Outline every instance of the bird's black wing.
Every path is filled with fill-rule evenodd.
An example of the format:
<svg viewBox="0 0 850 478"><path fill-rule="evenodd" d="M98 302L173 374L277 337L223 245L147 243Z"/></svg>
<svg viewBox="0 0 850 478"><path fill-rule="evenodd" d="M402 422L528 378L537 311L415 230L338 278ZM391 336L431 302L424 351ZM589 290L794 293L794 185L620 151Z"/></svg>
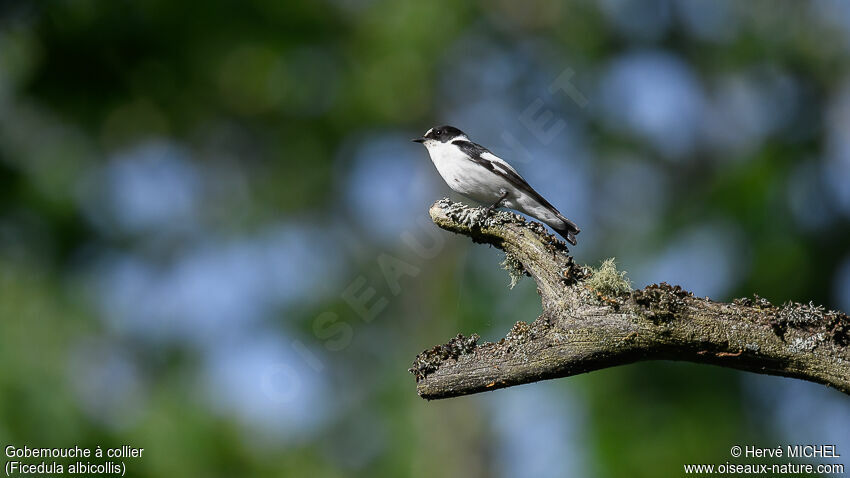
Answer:
<svg viewBox="0 0 850 478"><path fill-rule="evenodd" d="M558 232L566 238L571 244L576 245L574 234L578 234L580 230L577 225L562 215L558 210L533 188L514 170L499 163L487 159L482 156L486 153L496 156L486 148L474 142L463 140L456 140L451 143L455 145L473 161L505 179L515 187L525 192L546 208L551 210L565 223L566 227Z"/></svg>
<svg viewBox="0 0 850 478"><path fill-rule="evenodd" d="M500 164L489 160L483 157L484 153L494 154L486 148L474 142L461 140L451 142L457 146L469 157L478 164L484 167L505 179L519 189L523 190L544 206L557 211L551 204L531 187L521 176L511 169Z"/></svg>

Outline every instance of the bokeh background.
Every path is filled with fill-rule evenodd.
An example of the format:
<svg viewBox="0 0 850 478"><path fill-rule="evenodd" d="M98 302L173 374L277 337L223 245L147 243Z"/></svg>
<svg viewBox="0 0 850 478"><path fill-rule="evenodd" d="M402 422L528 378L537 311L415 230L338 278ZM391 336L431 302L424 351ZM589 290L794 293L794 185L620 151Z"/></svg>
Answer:
<svg viewBox="0 0 850 478"><path fill-rule="evenodd" d="M533 320L541 309L530 279L509 290L500 252L439 230L428 222L427 207L448 192L421 146L408 141L436 124L453 124L516 165L525 178L584 229L574 256L589 265L614 256L637 287L666 280L721 301L756 293L778 304L792 299L850 311L850 3L841 1L617 0L560 2L347 0L206 2L74 0L0 3L0 386L0 443L21 446L138 446L147 449L143 459L129 462L131 476L371 476L588 476L681 476L683 463L726 462L732 444L834 443L850 457L850 398L820 385L685 363L646 363L432 404L418 398L408 368L415 354L460 332L498 341L516 320ZM398 282L385 279L388 266L405 274Z"/></svg>

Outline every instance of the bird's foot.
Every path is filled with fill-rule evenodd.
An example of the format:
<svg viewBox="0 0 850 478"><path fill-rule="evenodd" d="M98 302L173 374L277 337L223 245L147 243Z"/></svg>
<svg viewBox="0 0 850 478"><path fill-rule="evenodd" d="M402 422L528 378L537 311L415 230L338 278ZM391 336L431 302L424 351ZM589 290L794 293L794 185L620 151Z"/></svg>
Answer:
<svg viewBox="0 0 850 478"><path fill-rule="evenodd" d="M504 189L500 190L501 194L500 198L496 202L485 209L486 215L490 216L496 208L501 207L502 203L508 195L508 191Z"/></svg>

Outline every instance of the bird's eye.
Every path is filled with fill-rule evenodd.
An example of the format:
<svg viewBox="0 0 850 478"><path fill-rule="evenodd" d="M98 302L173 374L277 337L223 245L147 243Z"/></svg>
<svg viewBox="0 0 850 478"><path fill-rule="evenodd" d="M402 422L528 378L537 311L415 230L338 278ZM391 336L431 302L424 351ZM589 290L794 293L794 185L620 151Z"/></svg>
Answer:
<svg viewBox="0 0 850 478"><path fill-rule="evenodd" d="M437 137L438 136L442 134L442 131L438 129L439 130L435 130L434 133Z"/></svg>

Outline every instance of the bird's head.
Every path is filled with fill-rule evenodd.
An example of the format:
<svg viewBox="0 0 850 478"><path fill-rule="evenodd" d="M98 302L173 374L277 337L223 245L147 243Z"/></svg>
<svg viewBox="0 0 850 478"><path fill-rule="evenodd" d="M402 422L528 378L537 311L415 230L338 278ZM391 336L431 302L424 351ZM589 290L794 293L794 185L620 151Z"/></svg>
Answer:
<svg viewBox="0 0 850 478"><path fill-rule="evenodd" d="M445 125L443 126L439 126L429 129L422 137L413 139L412 141L421 143L428 148L442 144L448 143L455 139L460 138L467 139L466 135L460 130L452 126Z"/></svg>

